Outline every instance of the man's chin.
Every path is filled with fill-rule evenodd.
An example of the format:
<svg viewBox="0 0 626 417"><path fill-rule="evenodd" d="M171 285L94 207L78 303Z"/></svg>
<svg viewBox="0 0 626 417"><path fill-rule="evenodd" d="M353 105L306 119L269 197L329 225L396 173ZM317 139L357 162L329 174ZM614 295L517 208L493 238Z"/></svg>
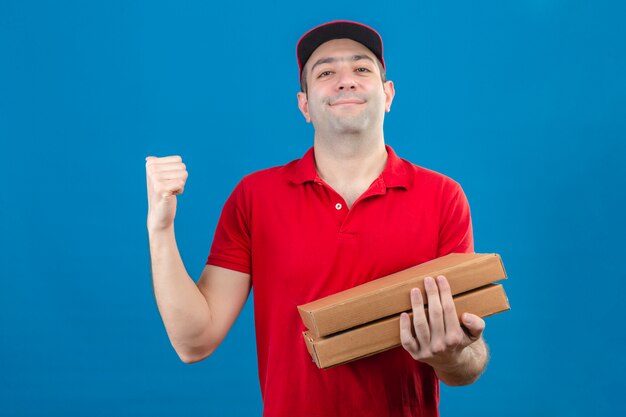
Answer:
<svg viewBox="0 0 626 417"><path fill-rule="evenodd" d="M342 123L333 126L337 134L344 134L355 135L363 133L367 128L361 123Z"/></svg>

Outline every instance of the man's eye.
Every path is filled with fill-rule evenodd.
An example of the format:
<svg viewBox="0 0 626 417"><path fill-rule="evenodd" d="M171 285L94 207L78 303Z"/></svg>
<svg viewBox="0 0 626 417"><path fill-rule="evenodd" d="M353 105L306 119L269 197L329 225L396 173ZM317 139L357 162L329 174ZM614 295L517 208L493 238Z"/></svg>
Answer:
<svg viewBox="0 0 626 417"><path fill-rule="evenodd" d="M356 69L357 72L372 72L367 68L361 67Z"/></svg>
<svg viewBox="0 0 626 417"><path fill-rule="evenodd" d="M324 77L330 75L331 73L331 71L325 71L321 72L318 76L318 78Z"/></svg>

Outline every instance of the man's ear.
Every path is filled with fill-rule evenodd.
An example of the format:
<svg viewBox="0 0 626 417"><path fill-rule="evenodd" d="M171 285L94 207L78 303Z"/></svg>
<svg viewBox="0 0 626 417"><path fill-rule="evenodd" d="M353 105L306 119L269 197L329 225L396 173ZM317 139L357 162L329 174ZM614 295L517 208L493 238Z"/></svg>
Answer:
<svg viewBox="0 0 626 417"><path fill-rule="evenodd" d="M383 85L384 92L386 97L385 102L385 110L386 112L390 112L391 105L394 97L395 96L395 92L394 85L392 81L386 81Z"/></svg>
<svg viewBox="0 0 626 417"><path fill-rule="evenodd" d="M308 99L306 93L302 92L298 92L297 94L298 106L307 123L310 123L311 121L310 115L308 109Z"/></svg>

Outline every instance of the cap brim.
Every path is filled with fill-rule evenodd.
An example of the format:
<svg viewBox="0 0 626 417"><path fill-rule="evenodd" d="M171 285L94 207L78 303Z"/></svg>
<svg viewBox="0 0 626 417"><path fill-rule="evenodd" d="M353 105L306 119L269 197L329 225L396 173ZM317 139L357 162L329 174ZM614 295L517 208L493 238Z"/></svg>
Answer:
<svg viewBox="0 0 626 417"><path fill-rule="evenodd" d="M374 53L384 67L383 50L383 45L381 36L375 30L370 27L357 22L347 21L333 21L313 28L302 36L297 45L297 54L300 76L305 65L313 53L319 46L328 41L336 39L351 39L362 44Z"/></svg>

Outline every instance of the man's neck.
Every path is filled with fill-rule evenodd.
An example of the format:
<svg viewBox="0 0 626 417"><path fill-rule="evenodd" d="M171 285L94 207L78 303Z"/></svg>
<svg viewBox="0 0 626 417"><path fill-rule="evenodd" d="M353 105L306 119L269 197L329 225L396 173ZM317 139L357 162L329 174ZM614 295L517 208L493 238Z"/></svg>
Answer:
<svg viewBox="0 0 626 417"><path fill-rule="evenodd" d="M344 197L349 207L359 197L380 174L384 169L387 159L387 154L383 136L366 138L355 136L343 135L339 137L329 138L316 134L314 141L314 152L318 176Z"/></svg>

